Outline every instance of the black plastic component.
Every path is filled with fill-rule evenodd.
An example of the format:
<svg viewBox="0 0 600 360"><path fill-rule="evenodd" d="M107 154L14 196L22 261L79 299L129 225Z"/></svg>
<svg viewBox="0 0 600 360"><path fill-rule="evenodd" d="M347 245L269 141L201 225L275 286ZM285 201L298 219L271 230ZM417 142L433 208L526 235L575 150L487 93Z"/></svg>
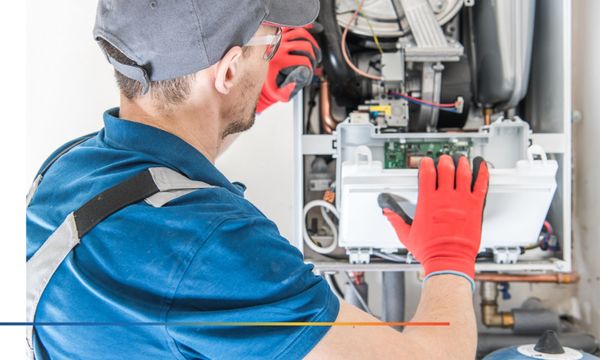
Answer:
<svg viewBox="0 0 600 360"><path fill-rule="evenodd" d="M389 193L381 193L378 197L378 204L382 210L384 209L388 209L394 212L400 216L406 224L411 225L413 220L409 215L408 216L402 207L401 207L400 203L407 202L407 200L397 195Z"/></svg>
<svg viewBox="0 0 600 360"><path fill-rule="evenodd" d="M476 183L481 166L485 161L482 157L478 156L473 160L473 171L472 176L471 191L473 191Z"/></svg>
<svg viewBox="0 0 600 360"><path fill-rule="evenodd" d="M450 62L444 63L445 70L442 73L442 88L440 101L443 103L452 103L460 96L464 98L463 112L459 114L445 111L439 111L438 126L439 129L448 128L463 128L466 124L473 97L472 90L471 72L467 56L463 56L459 62Z"/></svg>
<svg viewBox="0 0 600 360"><path fill-rule="evenodd" d="M336 279L334 274L328 273L323 274L328 278L329 282L331 285L332 289L334 292L338 297L343 297L344 295L342 294L344 294Z"/></svg>
<svg viewBox="0 0 600 360"><path fill-rule="evenodd" d="M557 333L551 330L546 330L535 345L534 350L546 354L561 354L565 353L563 348L558 339Z"/></svg>
<svg viewBox="0 0 600 360"><path fill-rule="evenodd" d="M511 334L494 334L484 333L479 335L477 347L477 357L480 358L487 354L499 349L509 347L535 343L539 338L532 336L522 336ZM594 336L589 334L578 332L572 333L561 333L557 335L562 345L585 352L594 354L599 349L598 342Z"/></svg>
<svg viewBox="0 0 600 360"><path fill-rule="evenodd" d="M355 108L355 107L371 97L371 80L358 76L344 61L341 46L341 32L340 27L337 21L335 0L321 0L321 10L317 21L322 25L323 30L317 38L323 53L323 64L325 72L327 78L331 79L330 84L331 93L336 102L339 106Z"/></svg>
<svg viewBox="0 0 600 360"><path fill-rule="evenodd" d="M372 36L366 36L349 32L347 42L352 53L360 53L369 52L374 55L379 54L379 46L385 53L386 52L394 52L398 51L398 38L392 37L388 38L388 37L383 38L381 37L378 39L379 45L376 44Z"/></svg>

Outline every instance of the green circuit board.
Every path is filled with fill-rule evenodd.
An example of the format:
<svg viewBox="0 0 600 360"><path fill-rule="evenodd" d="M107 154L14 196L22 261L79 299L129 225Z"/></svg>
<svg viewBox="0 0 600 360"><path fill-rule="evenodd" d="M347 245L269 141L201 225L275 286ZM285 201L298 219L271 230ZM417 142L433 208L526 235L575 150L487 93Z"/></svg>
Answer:
<svg viewBox="0 0 600 360"><path fill-rule="evenodd" d="M452 156L456 154L464 155L470 158L471 142L466 141L442 141L412 142L386 141L384 147L384 165L385 169L394 169L417 168L420 160L424 157L428 156L437 160L441 155L446 154Z"/></svg>

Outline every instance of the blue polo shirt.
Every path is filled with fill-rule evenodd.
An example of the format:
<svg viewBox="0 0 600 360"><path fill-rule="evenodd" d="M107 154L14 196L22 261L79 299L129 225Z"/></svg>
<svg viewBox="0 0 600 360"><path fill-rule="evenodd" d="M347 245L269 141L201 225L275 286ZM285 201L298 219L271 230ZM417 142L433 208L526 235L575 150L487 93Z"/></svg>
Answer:
<svg viewBox="0 0 600 360"><path fill-rule="evenodd" d="M178 137L156 128L118 118L118 108L104 113L104 128L95 136L69 151L50 167L27 209L27 259L31 257L70 213L101 192L150 167L164 166L177 171L191 179L205 182L215 187L195 191L157 209L143 202L131 205L113 214L88 233L59 267L41 298L35 318L36 322L82 323L77 325L36 327L36 355L38 359L276 359L295 359L304 357L326 334L328 327L234 327L199 326L189 323L200 322L329 322L337 318L339 303L322 278L313 274L311 265L305 264L301 253L279 234L277 227L243 196L244 186L231 183L199 152ZM146 325L142 323L164 323L168 325Z"/></svg>

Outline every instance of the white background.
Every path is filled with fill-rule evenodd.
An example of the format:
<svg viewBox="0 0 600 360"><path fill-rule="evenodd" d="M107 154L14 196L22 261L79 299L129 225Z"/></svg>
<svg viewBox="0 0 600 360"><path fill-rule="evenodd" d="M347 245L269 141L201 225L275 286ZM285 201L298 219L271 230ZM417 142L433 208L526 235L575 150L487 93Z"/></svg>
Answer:
<svg viewBox="0 0 600 360"><path fill-rule="evenodd" d="M102 126L102 113L109 108L117 106L119 98L112 68L93 39L92 33L97 2L68 0L55 1L31 0L28 8L27 61L27 178L33 179L41 163L59 146L76 137L99 130ZM219 169L233 181L241 181L248 186L247 197L272 219L286 236L292 234L292 168L293 162L292 103L276 105L257 118L255 127L241 136L217 162Z"/></svg>
<svg viewBox="0 0 600 360"><path fill-rule="evenodd" d="M0 86L0 103L2 107L2 127L0 145L3 169L0 176L2 189L0 257L0 283L2 287L0 307L0 321L24 321L25 274L24 195L36 169L49 153L64 142L79 135L101 128L101 113L107 108L117 104L117 93L113 83L112 72L91 37L96 1L64 0L52 1L30 0L6 2L0 12L0 31L2 82ZM600 248L598 221L600 215L599 168L598 163L600 128L597 112L600 89L600 44L597 40L600 33L600 0L574 0L574 108L583 112L583 120L575 125L575 229L576 263L586 274L579 289L581 299L591 304L598 304L600 291ZM244 182L249 186L248 197L279 225L284 235L291 235L292 162L291 105L281 103L257 121L256 127L242 137L218 162L219 167L232 179ZM24 329L0 327L0 352L3 358L18 359L24 355ZM598 306L583 310L593 319L595 335L600 335L600 310Z"/></svg>
<svg viewBox="0 0 600 360"><path fill-rule="evenodd" d="M583 304L583 311L594 334L600 337L600 201L600 100L600 22L598 17L600 13L600 0L574 0L573 17L574 30L573 39L573 107L582 113L582 118L574 124L574 257L576 267L583 277L579 286L579 298Z"/></svg>
<svg viewBox="0 0 600 360"><path fill-rule="evenodd" d="M2 109L0 139L0 149L2 168L0 175L0 186L2 197L0 212L0 321L25 321L25 238L24 195L27 190L25 175L25 118L26 106L25 102L26 44L25 1L17 1L8 6L4 3L0 15L0 68L2 72L0 87L0 105ZM24 328L0 327L0 354L7 359L20 359L24 357L25 351L24 339L26 334Z"/></svg>

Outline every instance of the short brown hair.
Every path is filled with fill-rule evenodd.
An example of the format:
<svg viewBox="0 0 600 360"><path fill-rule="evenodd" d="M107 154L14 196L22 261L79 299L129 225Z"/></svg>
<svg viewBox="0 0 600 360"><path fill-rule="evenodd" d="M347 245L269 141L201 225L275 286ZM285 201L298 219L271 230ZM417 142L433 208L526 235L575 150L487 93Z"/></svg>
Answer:
<svg viewBox="0 0 600 360"><path fill-rule="evenodd" d="M186 100L190 94L191 90L191 81L194 77L194 73L173 79L158 81L150 81L150 90L151 96L161 104L167 107L179 104ZM115 70L115 77L119 88L122 94L127 98L131 100L143 94L143 88L140 82L127 77ZM98 41L99 45L106 54L122 64L131 65L136 65L135 61L130 59L104 39L100 38Z"/></svg>

